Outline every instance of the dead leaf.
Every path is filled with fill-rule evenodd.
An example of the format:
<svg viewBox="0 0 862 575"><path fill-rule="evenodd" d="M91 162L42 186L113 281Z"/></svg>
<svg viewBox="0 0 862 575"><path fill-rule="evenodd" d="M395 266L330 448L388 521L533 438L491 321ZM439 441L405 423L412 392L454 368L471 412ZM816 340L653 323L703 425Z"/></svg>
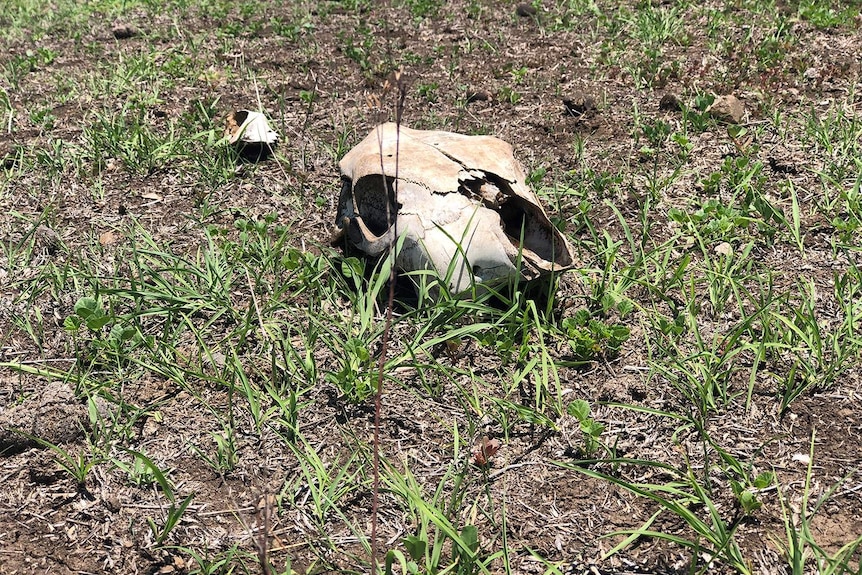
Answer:
<svg viewBox="0 0 862 575"><path fill-rule="evenodd" d="M160 201L164 200L162 196L156 193L152 192L146 192L141 195L141 198L149 200Z"/></svg>
<svg viewBox="0 0 862 575"><path fill-rule="evenodd" d="M488 465L491 457L492 457L500 450L501 445L498 439L490 439L486 436L483 436L481 442L474 447L473 454L473 458L475 463L480 466L483 467Z"/></svg>
<svg viewBox="0 0 862 575"><path fill-rule="evenodd" d="M105 246L114 245L117 241L117 236L111 231L106 231L101 233L98 238L100 245Z"/></svg>

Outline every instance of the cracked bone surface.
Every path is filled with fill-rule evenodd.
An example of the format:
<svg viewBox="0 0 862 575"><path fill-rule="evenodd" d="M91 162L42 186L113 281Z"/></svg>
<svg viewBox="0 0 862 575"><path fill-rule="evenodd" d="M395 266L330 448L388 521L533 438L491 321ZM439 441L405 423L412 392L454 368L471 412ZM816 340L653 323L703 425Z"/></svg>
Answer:
<svg viewBox="0 0 862 575"><path fill-rule="evenodd" d="M433 270L447 282L452 293L460 293L478 283L512 279L519 275L528 280L570 268L574 263L573 249L567 239L550 221L536 196L525 183L525 175L509 144L492 136L470 136L441 131L422 131L387 123L377 127L340 161L342 184L336 221L338 237L344 236L353 247L371 256L378 256L390 247L396 229L405 240L395 262L402 271ZM397 179L397 206L394 199Z"/></svg>

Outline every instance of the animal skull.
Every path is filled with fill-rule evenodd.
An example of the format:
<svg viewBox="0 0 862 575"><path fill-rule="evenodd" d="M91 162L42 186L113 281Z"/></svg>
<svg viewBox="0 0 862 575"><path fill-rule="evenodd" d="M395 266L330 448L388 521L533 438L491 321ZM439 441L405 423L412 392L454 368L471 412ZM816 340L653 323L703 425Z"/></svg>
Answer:
<svg viewBox="0 0 862 575"><path fill-rule="evenodd" d="M572 267L574 260L571 244L549 220L535 195L526 184L523 169L513 155L511 146L498 138L487 136L469 136L441 131L419 131L389 123L377 127L341 160L342 187L338 205L336 239L345 236L349 244L368 255L378 256L393 243L395 231L406 238L396 258L396 265L404 271L435 270L453 293L459 293L480 282L511 279L518 275L530 279Z"/></svg>

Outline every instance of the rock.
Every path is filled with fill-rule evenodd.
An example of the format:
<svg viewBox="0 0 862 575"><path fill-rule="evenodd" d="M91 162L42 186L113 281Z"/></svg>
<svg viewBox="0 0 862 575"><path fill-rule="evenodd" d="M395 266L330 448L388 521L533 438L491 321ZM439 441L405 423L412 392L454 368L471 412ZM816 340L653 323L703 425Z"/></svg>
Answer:
<svg viewBox="0 0 862 575"><path fill-rule="evenodd" d="M491 98L491 93L482 89L468 92L466 101L468 104L471 103L489 101Z"/></svg>
<svg viewBox="0 0 862 575"><path fill-rule="evenodd" d="M741 101L732 95L719 96L705 111L717 120L721 122L737 124L741 122L744 114L744 107Z"/></svg>
<svg viewBox="0 0 862 575"><path fill-rule="evenodd" d="M773 153L766 157L768 165L774 172L782 174L797 174L799 170L796 159L790 152L783 150L782 153Z"/></svg>
<svg viewBox="0 0 862 575"><path fill-rule="evenodd" d="M682 111L682 105L678 97L673 94L667 93L662 96L659 103L659 109L666 111Z"/></svg>
<svg viewBox="0 0 862 575"><path fill-rule="evenodd" d="M112 28L112 34L115 39L121 40L131 38L138 35L138 30L132 26L124 24L118 24Z"/></svg>
<svg viewBox="0 0 862 575"><path fill-rule="evenodd" d="M564 98L563 102L566 112L571 115L578 117L582 116L588 112L596 109L595 101L593 97L586 95L580 95L570 98Z"/></svg>
<svg viewBox="0 0 862 575"><path fill-rule="evenodd" d="M18 162L18 157L17 150L11 141L0 141L0 168L7 169L12 169Z"/></svg>
<svg viewBox="0 0 862 575"><path fill-rule="evenodd" d="M519 3L516 8L516 14L520 17L534 17L537 13L537 9L532 5L528 3Z"/></svg>
<svg viewBox="0 0 862 575"><path fill-rule="evenodd" d="M722 242L716 246L715 245L714 252L719 255L728 256L733 255L733 249L730 243L726 242Z"/></svg>
<svg viewBox="0 0 862 575"><path fill-rule="evenodd" d="M59 234L45 224L38 224L35 229L26 228L14 230L9 236L2 239L4 243L8 243L20 248L31 244L34 253L52 255L56 254L62 244Z"/></svg>
<svg viewBox="0 0 862 575"><path fill-rule="evenodd" d="M36 247L50 254L55 254L58 250L62 242L58 233L49 227L41 223L34 231L35 248Z"/></svg>
<svg viewBox="0 0 862 575"><path fill-rule="evenodd" d="M19 452L39 444L31 436L56 445L73 442L79 439L90 426L87 407L76 399L72 389L63 383L51 382L39 392L22 403L11 407L0 413L0 453L11 452Z"/></svg>

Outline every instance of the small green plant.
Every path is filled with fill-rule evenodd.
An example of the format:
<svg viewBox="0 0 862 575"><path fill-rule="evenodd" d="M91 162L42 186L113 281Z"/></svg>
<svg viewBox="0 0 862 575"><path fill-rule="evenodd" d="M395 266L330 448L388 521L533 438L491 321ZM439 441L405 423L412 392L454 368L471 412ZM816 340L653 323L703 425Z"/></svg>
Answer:
<svg viewBox="0 0 862 575"><path fill-rule="evenodd" d="M646 123L640 125L640 129L635 134L635 140L637 144L642 139L646 140L645 144L641 146L640 153L644 156L652 156L663 148L671 133L671 126L662 120L658 120L653 124Z"/></svg>
<svg viewBox="0 0 862 575"><path fill-rule="evenodd" d="M601 444L599 439L605 429L604 425L596 421L592 418L590 404L584 400L581 399L570 402L567 408L567 413L577 419L580 425L580 429L583 434L584 440L584 450L586 458L591 458L595 453Z"/></svg>
<svg viewBox="0 0 862 575"><path fill-rule="evenodd" d="M349 34L343 33L339 34L339 39L341 43L341 49L345 56L357 64L362 72L366 74L370 73L373 67L371 56L374 50L375 44L374 36L369 28L361 26L353 33Z"/></svg>
<svg viewBox="0 0 862 575"><path fill-rule="evenodd" d="M408 9L414 18L419 20L430 17L436 17L445 4L442 0L403 0L404 4Z"/></svg>
<svg viewBox="0 0 862 575"><path fill-rule="evenodd" d="M215 432L210 434L215 444L215 456L208 455L204 450L192 445L191 449L219 475L224 475L234 470L239 460L235 438L235 434L226 426L221 433Z"/></svg>
<svg viewBox="0 0 862 575"><path fill-rule="evenodd" d="M320 526L324 526L329 518L342 516L341 501L359 487L357 480L362 470L356 465L362 453L354 452L348 457L327 463L300 435L298 444L287 444L296 456L299 466L300 476L299 480L287 480L282 490L282 498L285 505L301 505L304 512ZM306 497L302 496L302 503L296 498L300 491L306 491L310 497L306 505Z"/></svg>
<svg viewBox="0 0 862 575"><path fill-rule="evenodd" d="M512 68L510 71L510 75L513 81L517 85L523 83L526 77L529 69L525 66L516 68Z"/></svg>
<svg viewBox="0 0 862 575"><path fill-rule="evenodd" d="M677 208L671 208L668 215L672 219L687 226L688 230L694 235L704 238L727 240L739 235L749 235L748 227L752 227L763 237L770 241L774 238L778 224L786 222L783 212L772 204L764 193L766 179L763 173L763 165L758 161L752 161L746 155L735 158L728 157L722 164L720 171L714 172L701 180L703 194L709 198L702 201L697 209L688 214ZM726 193L731 198L730 202L723 198Z"/></svg>
<svg viewBox="0 0 862 575"><path fill-rule="evenodd" d="M439 95L439 84L436 82L430 82L417 85L417 93L429 103L434 103L438 101Z"/></svg>
<svg viewBox="0 0 862 575"><path fill-rule="evenodd" d="M75 315L69 316L64 320L64 326L67 331L74 332L78 331L82 326L86 326L91 332L100 332L102 328L112 321L113 317L105 313L104 309L100 303L96 298L88 297L82 297L76 303L74 307Z"/></svg>
<svg viewBox="0 0 862 575"><path fill-rule="evenodd" d="M325 378L343 392L350 400L358 403L367 399L373 392L373 362L369 351L364 341L357 338L352 337L345 340L341 349L342 355L340 359L341 367L339 371L326 373Z"/></svg>
<svg viewBox="0 0 862 575"><path fill-rule="evenodd" d="M745 233L747 229L754 221L737 208L729 206L717 199L710 199L703 202L698 208L690 213L678 208L671 208L667 214L672 220L684 225L686 231L692 234L697 234L710 241L732 239Z"/></svg>
<svg viewBox="0 0 862 575"><path fill-rule="evenodd" d="M183 501L178 504L172 500L160 528L152 518L147 518L147 522L155 539L153 543L157 546L162 544L181 520L186 510L196 495L193 493L187 496Z"/></svg>
<svg viewBox="0 0 862 575"><path fill-rule="evenodd" d="M505 86L500 89L499 94L500 100L508 103L514 105L521 101L522 95L511 87Z"/></svg>
<svg viewBox="0 0 862 575"><path fill-rule="evenodd" d="M712 125L713 121L709 113L706 112L707 108L714 102L715 98L712 94L704 93L699 93L694 98L693 107L683 106L682 113L682 123L686 130L697 133L705 131Z"/></svg>
<svg viewBox="0 0 862 575"><path fill-rule="evenodd" d="M696 478L692 472L681 472L674 467L666 464L642 460L608 459L603 463L614 464L638 465L656 469L672 475L674 479L661 485L633 482L613 474L606 473L578 463L556 462L559 466L579 472L587 476L607 481L636 495L652 500L661 508L638 528L621 530L608 535L626 535L625 539L605 554L604 559L614 555L641 537L655 537L680 545L696 553L693 557L691 568L693 572L705 573L714 562L727 564L739 573L746 575L753 573L740 548L736 538L736 531L740 522L729 523L722 515L718 507L709 495L709 491ZM651 529L656 520L663 512L668 512L683 522L692 533L693 537L689 538L673 533L667 533ZM699 507L705 511L706 520L696 511ZM705 557L703 564L698 564L698 557Z"/></svg>
<svg viewBox="0 0 862 575"><path fill-rule="evenodd" d="M459 509L460 501L455 493L446 506L444 486L451 480L458 489L466 478L467 466L462 466L458 469L451 468L447 471L430 500L426 498L423 490L409 470L399 471L387 466L386 480L393 493L403 500L416 525L416 532L405 537L402 542L410 560L399 550L392 550L387 556L388 573L393 573L392 568L397 562L401 569L401 575L411 575L415 573L453 573L461 575L489 574L489 564L504 554L499 551L485 558L481 553L477 526L467 524L459 530L449 517ZM451 558L447 564L444 553L447 548L451 548Z"/></svg>
<svg viewBox="0 0 862 575"><path fill-rule="evenodd" d="M82 352L88 351L93 353L93 360L97 357L119 357L127 355L126 344L131 343L132 346L151 343L147 338L143 338L134 323L111 312L105 310L100 299L86 296L79 299L74 305L74 314L66 317L64 321L64 329L73 335L76 347ZM82 328L86 328L87 339L82 342L80 338ZM111 327L105 334L105 327Z"/></svg>
<svg viewBox="0 0 862 575"><path fill-rule="evenodd" d="M143 458L133 454L134 458L131 464L119 459L114 459L113 462L116 467L126 472L132 484L138 487L144 487L156 484L157 480L154 471L154 465L150 459L149 462Z"/></svg>
<svg viewBox="0 0 862 575"><path fill-rule="evenodd" d="M764 471L755 475L751 464L742 462L728 451L717 444L709 436L705 436L706 444L718 454L723 464L723 473L728 480L732 491L741 509L745 515L750 515L762 507L762 503L759 498L760 494L771 487L775 481L775 473L771 471Z"/></svg>
<svg viewBox="0 0 862 575"><path fill-rule="evenodd" d="M351 301L352 316L349 321L330 321L324 318L313 319L321 338L332 349L339 350L331 369L324 372L324 378L331 383L351 402L360 403L369 398L376 388L375 362L370 351L374 343L381 337L383 326L376 314L378 304L390 277L391 257L383 258L373 270L369 279L365 279L365 261L352 257L330 262L333 267L338 266L330 278L342 287L336 292L338 297L345 296Z"/></svg>
<svg viewBox="0 0 862 575"><path fill-rule="evenodd" d="M785 328L777 346L790 353L792 363L779 390L781 400L780 412L784 412L795 399L810 389L826 389L832 386L849 367L862 348L862 341L855 330L858 320L858 308L845 306L845 313L840 322L831 329L824 323L815 305L816 288L813 281L799 280L798 290L804 296L795 304L790 302L782 309L770 312L769 317ZM836 287L841 302L848 302L846 294L853 291L846 281L838 281Z"/></svg>
<svg viewBox="0 0 862 575"><path fill-rule="evenodd" d="M801 501L801 507L797 512L789 513L787 500L777 479L774 483L778 490L786 539L782 540L775 536L771 537L782 552L792 575L803 575L810 572L808 565L813 562L817 573L825 575L858 575L862 570L862 561L859 554L862 549L862 536L855 537L835 552L831 553L819 545L814 538L811 527L815 515L832 496L837 488L846 478L833 485L820 497L812 505L811 494L814 460L815 430L812 428L808 458L808 462Z"/></svg>
<svg viewBox="0 0 862 575"><path fill-rule="evenodd" d="M169 501L170 505L160 526L156 524L155 520L148 516L147 523L154 538L154 545L159 546L165 541L172 531L178 525L196 494L192 493L178 503L172 484L159 466L151 459L141 452L129 449L122 449L135 458L135 463L131 466L124 463L117 464L121 469L128 470L140 468L148 481L152 480L160 487L162 492Z"/></svg>
<svg viewBox="0 0 862 575"><path fill-rule="evenodd" d="M762 490L768 488L774 482L774 473L770 472L764 472L755 477L748 485L746 482L735 479L729 480L732 490L745 514L749 515L762 507L762 503L757 497L758 490Z"/></svg>
<svg viewBox="0 0 862 575"><path fill-rule="evenodd" d="M472 525L466 525L459 534L458 544L453 545L451 563L455 568L452 572L461 575L470 575L481 572L475 560L476 555L479 550L478 529ZM411 560L408 564L402 563L402 573L419 573L418 562L425 559L428 549L428 542L419 536L409 535L402 540ZM392 556L397 557L398 550L391 550ZM391 563L388 562L389 566L387 573L391 573Z"/></svg>
<svg viewBox="0 0 862 575"><path fill-rule="evenodd" d="M248 553L241 550L239 544L233 544L224 551L220 552L213 552L211 549L207 548L200 552L194 548L185 546L165 546L164 549L174 549L184 554L189 556L196 565L194 569L189 571L190 575L219 575L230 571L236 566L236 562L239 561L241 565L246 566L244 561ZM293 572L287 570L285 575L293 575ZM187 567L193 566L190 562Z"/></svg>
<svg viewBox="0 0 862 575"><path fill-rule="evenodd" d="M105 458L101 457L86 449L74 450L67 450L46 440L36 436L19 430L15 430L16 433L28 439L41 446L49 449L56 454L55 460L62 470L66 471L75 481L79 490L86 493L86 484L87 478L92 470L99 464L104 462Z"/></svg>
<svg viewBox="0 0 862 575"><path fill-rule="evenodd" d="M842 181L835 180L824 173L820 174L823 184L823 193L818 200L818 210L831 220L831 224L835 229L840 243L851 244L856 241L862 228L862 160L855 159L855 164L859 173L855 178L852 185L848 186ZM791 192L795 192L795 188L791 188Z"/></svg>
<svg viewBox="0 0 862 575"><path fill-rule="evenodd" d="M563 320L561 326L568 341L573 355L577 360L588 361L603 358L611 358L618 355L623 344L629 339L630 329L624 325L617 323L607 323L598 319L594 319L587 310L581 309L574 316Z"/></svg>
<svg viewBox="0 0 862 575"><path fill-rule="evenodd" d="M84 129L84 144L94 173L98 173L110 166L112 161L117 161L132 173L145 176L164 166L169 160L192 155L189 138L184 138L175 133L175 124L171 122L166 133L153 127L146 117L144 105L127 104L125 108L118 113L107 112L97 116L93 122Z"/></svg>
<svg viewBox="0 0 862 575"><path fill-rule="evenodd" d="M315 31L315 24L311 19L307 18L298 21L294 20L289 21L278 17L271 17L269 23L275 33L292 41L297 41L304 36Z"/></svg>
<svg viewBox="0 0 862 575"><path fill-rule="evenodd" d="M831 28L845 25L860 14L858 6L852 5L849 7L835 7L832 3L822 0L801 0L798 5L798 14L801 19L810 21L811 23L819 28Z"/></svg>

